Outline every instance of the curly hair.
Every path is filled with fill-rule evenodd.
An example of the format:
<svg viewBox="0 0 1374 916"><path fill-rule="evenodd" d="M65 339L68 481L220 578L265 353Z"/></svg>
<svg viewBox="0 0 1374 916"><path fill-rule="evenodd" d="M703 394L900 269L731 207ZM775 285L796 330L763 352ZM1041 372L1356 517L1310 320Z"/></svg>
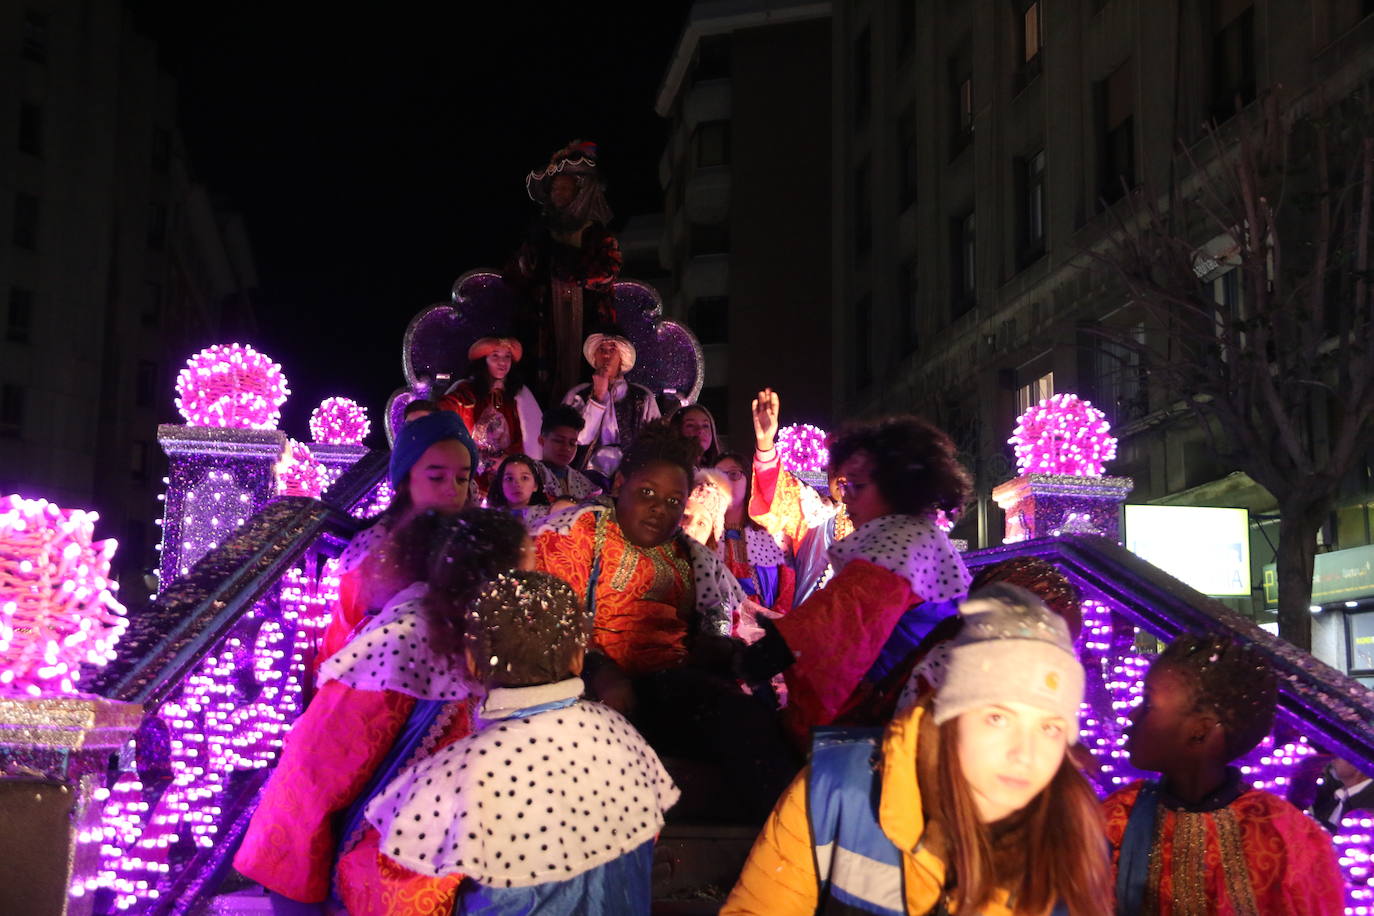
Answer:
<svg viewBox="0 0 1374 916"><path fill-rule="evenodd" d="M659 420L644 425L626 450L618 470L627 478L653 464L666 463L682 468L690 488L701 452L698 442L683 437L671 429L667 422Z"/></svg>
<svg viewBox="0 0 1374 916"><path fill-rule="evenodd" d="M478 398L484 397L491 391L491 381L485 356L478 359L470 360L468 364L466 378L472 386L474 392ZM512 360L510 369L504 380L503 389L508 397L515 397L524 387L523 375L521 371L519 362Z"/></svg>
<svg viewBox="0 0 1374 916"><path fill-rule="evenodd" d="M1223 636L1213 635L1204 636L1184 635L1171 642L1158 656L1155 664L1167 666L1184 677L1190 686L1196 711L1214 713L1223 727L1228 761L1236 759L1256 747L1272 729L1277 701L1277 682L1272 667L1252 649Z"/></svg>
<svg viewBox="0 0 1374 916"><path fill-rule="evenodd" d="M543 487L543 480L540 469L533 459L523 453L506 456L500 464L491 479L491 487L486 500L489 507L496 508L505 508L509 506L502 481L507 468L513 463L524 464L532 474L535 482L535 490L529 501L529 506L548 505L549 501Z"/></svg>
<svg viewBox="0 0 1374 916"><path fill-rule="evenodd" d="M575 592L564 580L544 572L511 571L500 574L481 586L467 608L463 640L475 664L477 676L487 685L514 687L552 683L571 676L575 658L590 642L593 618Z"/></svg>
<svg viewBox="0 0 1374 916"><path fill-rule="evenodd" d="M505 510L468 508L456 516L447 518L428 556L428 591L425 598L425 609L433 625L432 646L441 654L461 652L464 618L468 605L481 587L499 574L513 569L518 565L527 536L523 523Z"/></svg>
<svg viewBox="0 0 1374 916"><path fill-rule="evenodd" d="M848 459L860 452L867 453L874 463L873 481L894 513L926 516L938 509L951 513L961 510L972 494L972 479L956 458L957 448L946 433L924 419L909 415L898 415L874 421L846 424L835 436L830 446L830 470L833 477Z"/></svg>

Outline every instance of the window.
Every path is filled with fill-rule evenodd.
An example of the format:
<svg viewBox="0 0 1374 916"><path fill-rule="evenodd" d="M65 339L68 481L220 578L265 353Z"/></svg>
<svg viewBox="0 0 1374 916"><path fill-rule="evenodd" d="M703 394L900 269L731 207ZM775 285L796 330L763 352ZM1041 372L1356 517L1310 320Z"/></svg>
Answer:
<svg viewBox="0 0 1374 916"><path fill-rule="evenodd" d="M137 407L147 408L155 405L157 398L157 363L147 360L139 360L137 367L135 398Z"/></svg>
<svg viewBox="0 0 1374 916"><path fill-rule="evenodd" d="M716 432L718 437L724 437L728 435L729 427L730 405L729 394L727 386L709 386L703 388L695 402L708 409L715 419Z"/></svg>
<svg viewBox="0 0 1374 916"><path fill-rule="evenodd" d="M1107 413L1109 419L1116 425L1144 417L1148 411L1148 393L1144 383L1143 352L1146 338L1143 322L1130 327L1114 329L1112 339L1093 333L1084 341L1091 360L1094 404Z"/></svg>
<svg viewBox="0 0 1374 916"><path fill-rule="evenodd" d="M948 64L950 95L952 135L952 154L958 154L971 140L974 127L974 117L971 72L971 54L965 51L951 59Z"/></svg>
<svg viewBox="0 0 1374 916"><path fill-rule="evenodd" d="M1043 255L1045 248L1045 151L1041 150L1018 161L1018 179L1021 200L1020 213L1019 264L1023 267Z"/></svg>
<svg viewBox="0 0 1374 916"><path fill-rule="evenodd" d="M916 36L916 0L898 0L896 15L896 56L899 63L903 63L914 49Z"/></svg>
<svg viewBox="0 0 1374 916"><path fill-rule="evenodd" d="M148 478L150 448L147 441L137 440L132 443L130 472L132 479L138 482L146 482Z"/></svg>
<svg viewBox="0 0 1374 916"><path fill-rule="evenodd" d="M953 221L951 246L952 254L952 317L958 317L971 309L976 302L976 246L975 217L972 211L964 216Z"/></svg>
<svg viewBox="0 0 1374 916"><path fill-rule="evenodd" d="M689 256L714 255L728 253L730 245L728 225L693 225L690 230L689 241Z"/></svg>
<svg viewBox="0 0 1374 916"><path fill-rule="evenodd" d="M862 391L872 383L872 356L870 342L872 330L872 295L866 294L856 302L853 326L853 360L855 385L856 391Z"/></svg>
<svg viewBox="0 0 1374 916"><path fill-rule="evenodd" d="M21 50L22 56L27 59L39 63L46 63L48 47L47 17L44 13L31 9L25 11Z"/></svg>
<svg viewBox="0 0 1374 916"><path fill-rule="evenodd" d="M149 282L146 288L147 295L140 313L140 325L145 328L152 328L160 325L163 303L163 288L161 284Z"/></svg>
<svg viewBox="0 0 1374 916"><path fill-rule="evenodd" d="M1053 372L1051 371L1037 378L1029 384L1017 389L1017 413L1018 417L1033 406L1037 405L1043 400L1047 399L1055 394Z"/></svg>
<svg viewBox="0 0 1374 916"><path fill-rule="evenodd" d="M693 83L708 80L729 78L731 74L731 51L730 36L726 34L703 37L697 45L695 66L693 70Z"/></svg>
<svg viewBox="0 0 1374 916"><path fill-rule="evenodd" d="M22 428L24 417L24 389L16 384L6 383L0 386L0 436L15 437L19 435Z"/></svg>
<svg viewBox="0 0 1374 916"><path fill-rule="evenodd" d="M700 124L696 129L693 136L693 141L695 164L699 168L727 165L730 160L730 125L728 121L712 121Z"/></svg>
<svg viewBox="0 0 1374 916"><path fill-rule="evenodd" d="M867 27L854 39L852 62L852 90L854 126L856 130L865 126L869 118L871 107L871 33Z"/></svg>
<svg viewBox="0 0 1374 916"><path fill-rule="evenodd" d="M872 193L869 163L865 161L856 168L853 175L854 215L854 251L856 259L868 254L872 246Z"/></svg>
<svg viewBox="0 0 1374 916"><path fill-rule="evenodd" d="M37 248L39 216L39 201L35 195L23 192L15 194L12 233L12 242L17 247L33 250Z"/></svg>
<svg viewBox="0 0 1374 916"><path fill-rule="evenodd" d="M694 300L691 307L689 325L702 345L728 342L728 298L721 296L701 297Z"/></svg>
<svg viewBox="0 0 1374 916"><path fill-rule="evenodd" d="M157 127L153 130L151 149L151 165L155 172L165 175L169 170L171 154L171 133L165 128Z"/></svg>
<svg viewBox="0 0 1374 916"><path fill-rule="evenodd" d="M167 209L164 204L152 203L149 209L149 220L147 228L147 246L151 249L160 251L165 247L167 232Z"/></svg>
<svg viewBox="0 0 1374 916"><path fill-rule="evenodd" d="M1133 117L1135 89L1133 61L1129 59L1098 85L1097 92L1100 124L1101 168L1100 195L1109 204L1121 198L1126 189L1135 185Z"/></svg>
<svg viewBox="0 0 1374 916"><path fill-rule="evenodd" d="M898 120L896 135L896 156L899 198L899 209L905 209L913 204L917 197L917 148L916 112L913 105Z"/></svg>
<svg viewBox="0 0 1374 916"><path fill-rule="evenodd" d="M919 266L917 256L913 255L899 266L898 281L898 320L899 350L904 353L916 350L919 342L918 319Z"/></svg>
<svg viewBox="0 0 1374 916"><path fill-rule="evenodd" d="M33 294L31 290L19 287L12 287L10 291L7 311L5 337L7 341L18 343L27 343L30 339L32 323L32 312Z"/></svg>
<svg viewBox="0 0 1374 916"><path fill-rule="evenodd" d="M1043 46L1043 20L1040 0L1021 0L1020 29L1021 59L1018 63L1017 89L1021 88L1028 84L1039 75L1041 68L1041 53Z"/></svg>
<svg viewBox="0 0 1374 916"><path fill-rule="evenodd" d="M1241 267L1233 267L1211 281L1213 299L1217 304L1215 319L1217 340L1223 359L1227 359L1231 351L1243 352L1247 342L1242 323L1248 318L1245 306Z"/></svg>
<svg viewBox="0 0 1374 916"><path fill-rule="evenodd" d="M1213 97L1212 112L1217 121L1225 121L1256 97L1256 77L1253 5L1237 0L1212 0L1213 37L1212 44L1212 79Z"/></svg>
<svg viewBox="0 0 1374 916"><path fill-rule="evenodd" d="M35 156L42 156L42 124L41 109L37 104L25 102L20 105L18 128L18 148L20 152Z"/></svg>

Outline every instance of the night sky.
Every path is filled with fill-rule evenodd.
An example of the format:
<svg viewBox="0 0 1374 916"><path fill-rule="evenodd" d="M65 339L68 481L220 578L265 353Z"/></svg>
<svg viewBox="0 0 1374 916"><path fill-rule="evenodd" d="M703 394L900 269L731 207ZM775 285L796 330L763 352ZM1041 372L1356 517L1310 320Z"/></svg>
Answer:
<svg viewBox="0 0 1374 916"><path fill-rule="evenodd" d="M244 213L259 272L258 333L252 342L282 364L293 393L283 412L282 430L306 440L308 414L326 395L349 395L367 406L374 422L373 446L385 446L379 431L384 400L401 382L400 344L405 325L420 308L447 298L453 280L468 268L499 267L517 245L536 210L524 193L523 176L573 137L597 141L618 229L628 217L663 209L656 171L668 127L652 107L691 3L676 0L633 3L456 3L443 10L406 4L379 5L367 16L351 18L337 5L325 17L317 4L191 4L166 0L130 0L139 29L157 42L163 64L179 82L179 123L193 172L223 207Z"/></svg>

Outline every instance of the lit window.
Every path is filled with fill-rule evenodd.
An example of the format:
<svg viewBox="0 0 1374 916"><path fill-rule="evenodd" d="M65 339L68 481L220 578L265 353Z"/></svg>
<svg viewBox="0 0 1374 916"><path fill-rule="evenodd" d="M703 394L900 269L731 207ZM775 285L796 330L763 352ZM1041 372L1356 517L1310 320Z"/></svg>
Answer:
<svg viewBox="0 0 1374 916"><path fill-rule="evenodd" d="M1020 387L1017 392L1017 415L1020 416L1032 407L1053 396L1055 392L1053 371L1039 377L1027 385Z"/></svg>

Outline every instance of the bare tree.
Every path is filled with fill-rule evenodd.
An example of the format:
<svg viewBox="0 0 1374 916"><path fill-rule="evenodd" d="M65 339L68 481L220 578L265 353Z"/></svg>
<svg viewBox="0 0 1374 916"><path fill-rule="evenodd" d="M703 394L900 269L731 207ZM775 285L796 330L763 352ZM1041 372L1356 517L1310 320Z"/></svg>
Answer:
<svg viewBox="0 0 1374 916"><path fill-rule="evenodd" d="M1282 105L1276 93L1266 96L1219 128L1214 126L1198 149L1182 150L1184 177L1161 196L1138 190L1122 208L1109 241L1091 256L1121 284L1151 330L1146 341L1098 328L1121 346L1137 349L1150 381L1154 407L1192 413L1221 459L1244 471L1276 499L1281 515L1277 562L1280 635L1310 651L1312 626L1309 611L1316 539L1346 480L1374 446L1374 309L1370 290L1371 190L1374 185L1374 112L1366 94L1358 93L1333 105L1309 99L1304 109ZM1238 296L1219 302L1207 278L1233 268Z"/></svg>

